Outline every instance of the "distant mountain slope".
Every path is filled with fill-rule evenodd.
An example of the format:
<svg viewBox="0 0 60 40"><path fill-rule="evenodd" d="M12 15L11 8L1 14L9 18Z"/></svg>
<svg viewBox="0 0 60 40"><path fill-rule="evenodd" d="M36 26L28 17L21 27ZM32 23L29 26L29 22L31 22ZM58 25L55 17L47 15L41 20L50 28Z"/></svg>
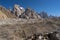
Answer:
<svg viewBox="0 0 60 40"><path fill-rule="evenodd" d="M43 11L38 14L43 18L48 18L49 17L47 13Z"/></svg>
<svg viewBox="0 0 60 40"><path fill-rule="evenodd" d="M4 13L8 18L16 18L16 16L12 13L11 12L11 11L7 9L2 6L0 6L0 11Z"/></svg>
<svg viewBox="0 0 60 40"><path fill-rule="evenodd" d="M7 19L8 18L1 10L0 13L0 19Z"/></svg>

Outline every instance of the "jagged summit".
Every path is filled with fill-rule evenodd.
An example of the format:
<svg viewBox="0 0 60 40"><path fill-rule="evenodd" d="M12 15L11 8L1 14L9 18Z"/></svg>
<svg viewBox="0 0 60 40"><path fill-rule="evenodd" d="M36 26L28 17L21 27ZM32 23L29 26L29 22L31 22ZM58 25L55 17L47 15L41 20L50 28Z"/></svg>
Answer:
<svg viewBox="0 0 60 40"><path fill-rule="evenodd" d="M27 18L31 19L29 18L36 19L40 19L41 18L35 11L30 8L26 8L25 12L20 16L22 17Z"/></svg>
<svg viewBox="0 0 60 40"><path fill-rule="evenodd" d="M21 5L15 4L13 10L11 9L12 10L8 9L4 8L6 7L0 6L0 11L4 13L8 18L16 18L16 17L20 18L33 19L41 19L40 15L38 15L36 11L35 11L30 8L23 9L25 8L20 6Z"/></svg>
<svg viewBox="0 0 60 40"><path fill-rule="evenodd" d="M20 7L20 5L15 4L14 7L14 14L18 17L26 10L22 7Z"/></svg>

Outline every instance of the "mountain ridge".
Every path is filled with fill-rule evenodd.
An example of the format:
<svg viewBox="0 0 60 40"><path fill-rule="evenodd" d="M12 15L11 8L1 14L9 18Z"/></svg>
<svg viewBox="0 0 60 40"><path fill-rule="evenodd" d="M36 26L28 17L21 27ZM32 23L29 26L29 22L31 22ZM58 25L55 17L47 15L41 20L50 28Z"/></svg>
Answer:
<svg viewBox="0 0 60 40"><path fill-rule="evenodd" d="M31 19L29 18L34 19L41 19L40 15L38 15L36 11L32 10L31 8L27 8L25 9L19 5L17 4L15 4L13 10L8 9L4 8L6 7L0 6L0 9L3 13L4 11L4 15L5 13L7 17L10 18L20 18Z"/></svg>
<svg viewBox="0 0 60 40"><path fill-rule="evenodd" d="M21 5L15 4L13 10L11 8L11 10L6 8L2 6L0 6L0 11L1 11L9 18L19 18L30 19L30 18L33 19L39 19L44 18L42 19L47 18L54 18L54 16L48 16L47 12L43 11L39 13L38 13L32 9L30 8L23 9L25 8L20 6Z"/></svg>

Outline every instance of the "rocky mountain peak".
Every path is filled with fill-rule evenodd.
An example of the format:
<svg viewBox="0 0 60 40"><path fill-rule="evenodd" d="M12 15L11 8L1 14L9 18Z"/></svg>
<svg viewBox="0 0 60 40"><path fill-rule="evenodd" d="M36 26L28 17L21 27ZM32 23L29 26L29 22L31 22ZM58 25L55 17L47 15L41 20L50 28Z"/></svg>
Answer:
<svg viewBox="0 0 60 40"><path fill-rule="evenodd" d="M2 6L0 6L0 10L2 11L5 10L6 12L6 8Z"/></svg>
<svg viewBox="0 0 60 40"><path fill-rule="evenodd" d="M43 18L48 18L48 14L44 11L40 12L39 15Z"/></svg>
<svg viewBox="0 0 60 40"><path fill-rule="evenodd" d="M28 8L24 9L24 8L17 4L15 4L13 10L8 9L4 8L6 7L0 6L0 10L5 14L6 14L8 18L15 17L21 18L34 19L40 19L41 18L37 13L37 12L30 8Z"/></svg>
<svg viewBox="0 0 60 40"><path fill-rule="evenodd" d="M31 12L32 9L28 7L27 9L26 7L26 10L30 10Z"/></svg>
<svg viewBox="0 0 60 40"><path fill-rule="evenodd" d="M27 18L32 19L30 18L34 19L41 18L36 12L37 11L35 11L30 8L26 8L25 12L20 16L24 16L22 17Z"/></svg>
<svg viewBox="0 0 60 40"><path fill-rule="evenodd" d="M25 9L19 5L15 4L14 7L14 13L18 18L25 10Z"/></svg>

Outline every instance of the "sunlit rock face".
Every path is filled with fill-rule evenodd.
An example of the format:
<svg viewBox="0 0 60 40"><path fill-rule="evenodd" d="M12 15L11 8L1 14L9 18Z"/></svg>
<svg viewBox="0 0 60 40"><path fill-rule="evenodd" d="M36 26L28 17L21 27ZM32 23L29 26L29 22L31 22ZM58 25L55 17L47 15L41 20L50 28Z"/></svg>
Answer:
<svg viewBox="0 0 60 40"><path fill-rule="evenodd" d="M23 14L22 13L21 17L27 18L31 19L29 18L34 19L40 19L41 18L35 11L30 8L27 8Z"/></svg>
<svg viewBox="0 0 60 40"><path fill-rule="evenodd" d="M26 10L24 8L19 6L20 5L15 4L14 7L14 12L17 17L18 17Z"/></svg>
<svg viewBox="0 0 60 40"><path fill-rule="evenodd" d="M11 11L11 10L4 8L6 7L0 6L0 9L1 13L5 15L9 18L16 18L16 17Z"/></svg>
<svg viewBox="0 0 60 40"><path fill-rule="evenodd" d="M6 10L7 9L2 6L0 6L0 19L7 19L8 18L6 14L3 12L6 11Z"/></svg>
<svg viewBox="0 0 60 40"><path fill-rule="evenodd" d="M4 13L0 11L0 19L7 19L8 18Z"/></svg>

